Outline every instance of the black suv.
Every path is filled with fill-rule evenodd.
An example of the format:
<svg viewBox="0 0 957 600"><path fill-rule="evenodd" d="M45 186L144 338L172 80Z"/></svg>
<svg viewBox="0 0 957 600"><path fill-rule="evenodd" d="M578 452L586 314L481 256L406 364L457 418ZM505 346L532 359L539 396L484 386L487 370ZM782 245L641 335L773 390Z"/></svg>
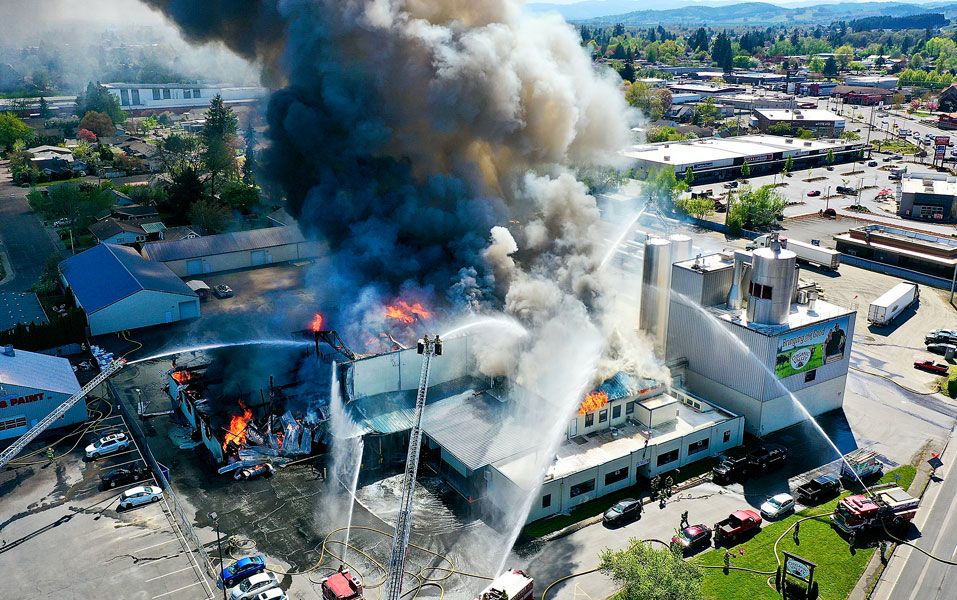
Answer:
<svg viewBox="0 0 957 600"><path fill-rule="evenodd" d="M603 523L607 525L612 526L623 524L636 520L640 517L642 510L642 505L640 501L633 499L624 499L605 511L603 515Z"/></svg>
<svg viewBox="0 0 957 600"><path fill-rule="evenodd" d="M103 488L112 488L118 486L140 481L148 478L151 475L149 469L144 466L135 466L133 467L126 467L114 468L101 476L101 483Z"/></svg>
<svg viewBox="0 0 957 600"><path fill-rule="evenodd" d="M754 471L767 471L782 466L787 459L787 451L782 448L762 446L752 450L748 456L751 466Z"/></svg>
<svg viewBox="0 0 957 600"><path fill-rule="evenodd" d="M724 485L738 481L743 481L747 476L751 466L748 456L739 452L731 453L722 458L721 462L712 469L713 480L715 484Z"/></svg>

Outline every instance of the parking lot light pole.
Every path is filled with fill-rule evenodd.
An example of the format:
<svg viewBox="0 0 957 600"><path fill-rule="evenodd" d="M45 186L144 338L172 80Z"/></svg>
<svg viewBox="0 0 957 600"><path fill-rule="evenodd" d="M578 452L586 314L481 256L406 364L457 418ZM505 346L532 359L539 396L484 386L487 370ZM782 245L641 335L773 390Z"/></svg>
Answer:
<svg viewBox="0 0 957 600"><path fill-rule="evenodd" d="M220 565L219 567L222 575L224 569L224 562L218 518L218 514L215 512L211 512L206 516L213 521L215 527ZM223 600L228 600L227 595L225 581L222 581ZM219 579L223 579L221 574Z"/></svg>

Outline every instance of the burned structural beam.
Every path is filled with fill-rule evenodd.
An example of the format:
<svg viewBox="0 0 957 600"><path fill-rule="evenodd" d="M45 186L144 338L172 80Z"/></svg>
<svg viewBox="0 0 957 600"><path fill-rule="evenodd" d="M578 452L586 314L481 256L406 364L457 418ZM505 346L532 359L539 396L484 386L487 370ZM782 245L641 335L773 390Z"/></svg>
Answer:
<svg viewBox="0 0 957 600"><path fill-rule="evenodd" d="M358 355L351 350L335 330L302 330L295 333L306 338L311 337L314 339L316 352L318 356L320 352L319 346L321 342L325 343L350 360L358 359Z"/></svg>

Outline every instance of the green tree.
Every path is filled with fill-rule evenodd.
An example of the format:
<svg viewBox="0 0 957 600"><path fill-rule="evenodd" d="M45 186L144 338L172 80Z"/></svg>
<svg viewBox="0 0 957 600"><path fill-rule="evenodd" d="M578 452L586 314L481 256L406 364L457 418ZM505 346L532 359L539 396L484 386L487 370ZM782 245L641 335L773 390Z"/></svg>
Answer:
<svg viewBox="0 0 957 600"><path fill-rule="evenodd" d="M113 121L108 114L95 111L88 111L82 118L79 125L80 128L89 130L96 134L97 137L108 137L114 135L116 131Z"/></svg>
<svg viewBox="0 0 957 600"><path fill-rule="evenodd" d="M204 190L202 182L196 169L190 166L185 166L170 173L170 181L166 187L166 197L164 202L159 203L159 208L169 215L174 224L186 224L191 206L203 196Z"/></svg>
<svg viewBox="0 0 957 600"><path fill-rule="evenodd" d="M28 202L32 209L47 220L67 219L69 228L76 232L84 231L97 217L111 208L113 204L113 196L103 187L96 185L68 183L54 184L42 190L34 188L27 195Z"/></svg>
<svg viewBox="0 0 957 600"><path fill-rule="evenodd" d="M688 167L685 172L683 180L685 184L689 187L693 185L694 181L694 173L692 167Z"/></svg>
<svg viewBox="0 0 957 600"><path fill-rule="evenodd" d="M671 212L678 193L677 188L678 183L673 166L666 166L651 171L642 187L641 196L649 208L654 207L661 211Z"/></svg>
<svg viewBox="0 0 957 600"><path fill-rule="evenodd" d="M600 570L612 579L622 588L616 597L622 600L697 600L701 597L701 585L703 574L700 568L693 563L683 560L679 549L658 547L637 539L631 539L627 548L617 551L606 549L600 553Z"/></svg>
<svg viewBox="0 0 957 600"><path fill-rule="evenodd" d="M825 61L818 56L814 56L808 63L808 70L815 73L823 73L825 68Z"/></svg>
<svg viewBox="0 0 957 600"><path fill-rule="evenodd" d="M218 175L231 175L235 170L235 153L232 146L237 130L237 119L231 108L225 105L221 95L217 94L211 101L209 109L206 111L204 127L201 135L204 147L203 160L205 167L209 174L210 198L216 198L216 180Z"/></svg>
<svg viewBox="0 0 957 600"><path fill-rule="evenodd" d="M845 44L836 48L833 53L837 63L841 69L847 69L850 62L854 60L854 49L850 44Z"/></svg>
<svg viewBox="0 0 957 600"><path fill-rule="evenodd" d="M33 138L33 131L27 124L13 113L9 112L0 113L0 149L7 150L11 150L18 140L25 141Z"/></svg>
<svg viewBox="0 0 957 600"><path fill-rule="evenodd" d="M733 59L734 57L732 48L730 38L727 32L721 32L716 36L711 50L712 60L727 73L731 72L733 68Z"/></svg>
<svg viewBox="0 0 957 600"><path fill-rule="evenodd" d="M77 98L77 107L76 114L82 116L91 111L106 113L114 124L123 123L126 119L126 114L122 111L119 100L116 96L111 95L106 89L97 83L90 82L88 85L84 94Z"/></svg>
<svg viewBox="0 0 957 600"><path fill-rule="evenodd" d="M696 198L684 198L676 201L676 206L685 213L696 218L702 219L714 212L714 200L707 197L700 197Z"/></svg>
<svg viewBox="0 0 957 600"><path fill-rule="evenodd" d="M794 162L793 157L788 157L785 161L783 168L784 172L789 173L793 171L794 167Z"/></svg>
<svg viewBox="0 0 957 600"><path fill-rule="evenodd" d="M796 136L799 139L806 140L810 140L815 138L814 133L808 129L802 128L797 131Z"/></svg>
<svg viewBox="0 0 957 600"><path fill-rule="evenodd" d="M750 175L750 169L749 164L745 162L745 163L742 164L741 169L741 177L744 178L748 178Z"/></svg>
<svg viewBox="0 0 957 600"><path fill-rule="evenodd" d="M861 135L858 133L850 130L846 130L842 132L841 137L842 139L850 141L856 141L861 139Z"/></svg>
<svg viewBox="0 0 957 600"><path fill-rule="evenodd" d="M251 123L249 123L244 133L245 147L244 158L241 172L243 183L249 186L256 184L254 175L255 167L255 150L256 140L254 131Z"/></svg>
<svg viewBox="0 0 957 600"><path fill-rule="evenodd" d="M259 203L260 195L259 188L253 185L247 185L239 181L229 181L221 188L220 198L223 204L227 207L244 213L248 213Z"/></svg>
<svg viewBox="0 0 957 600"><path fill-rule="evenodd" d="M835 156L832 149L827 151L825 159L826 164L830 165L834 164L835 160Z"/></svg>
<svg viewBox="0 0 957 600"><path fill-rule="evenodd" d="M697 105L693 121L700 126L709 127L713 125L717 121L719 114L719 110L716 105L714 97L709 96L704 101Z"/></svg>
<svg viewBox="0 0 957 600"><path fill-rule="evenodd" d="M792 129L790 124L786 122L778 122L768 127L768 133L772 135L781 136L787 136L791 135L791 131Z"/></svg>
<svg viewBox="0 0 957 600"><path fill-rule="evenodd" d="M838 73L838 64L834 57L832 56L827 58L825 62L824 67L822 73L826 76L836 76Z"/></svg>
<svg viewBox="0 0 957 600"><path fill-rule="evenodd" d="M45 98L41 96L39 106L39 114L42 119L48 119L52 116L52 112Z"/></svg>
<svg viewBox="0 0 957 600"><path fill-rule="evenodd" d="M54 253L49 255L44 263L44 267L39 279L31 288L32 291L41 296L47 296L55 294L59 291L60 287L59 268L60 258L58 254Z"/></svg>
<svg viewBox="0 0 957 600"><path fill-rule="evenodd" d="M671 93L667 89L661 88L657 89L653 88L642 82L635 82L630 85L626 92L626 99L630 105L641 110L652 121L656 121L662 118L665 113L670 108L672 99Z"/></svg>
<svg viewBox="0 0 957 600"><path fill-rule="evenodd" d="M756 189L743 189L729 211L728 218L728 225L735 232L745 229L761 231L770 229L782 214L787 201L769 184Z"/></svg>
<svg viewBox="0 0 957 600"><path fill-rule="evenodd" d="M223 232L228 221L228 214L227 210L224 206L214 199L208 198L202 198L191 206L188 213L190 224L198 231L208 235Z"/></svg>

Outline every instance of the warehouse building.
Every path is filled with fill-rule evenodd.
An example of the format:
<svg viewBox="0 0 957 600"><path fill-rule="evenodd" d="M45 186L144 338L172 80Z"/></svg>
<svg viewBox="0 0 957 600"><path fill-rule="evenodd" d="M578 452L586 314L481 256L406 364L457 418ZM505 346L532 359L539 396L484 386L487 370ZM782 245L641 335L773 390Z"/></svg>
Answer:
<svg viewBox="0 0 957 600"><path fill-rule="evenodd" d="M845 254L903 268L941 278L951 279L957 265L957 239L910 230L880 225L868 225L834 236L837 250Z"/></svg>
<svg viewBox="0 0 957 600"><path fill-rule="evenodd" d="M81 390L68 359L14 349L11 345L0 351L0 440L18 438L70 397ZM86 403L78 402L65 413L52 427L62 427L84 422L87 418Z"/></svg>
<svg viewBox="0 0 957 600"><path fill-rule="evenodd" d="M732 180L740 176L742 167L746 163L752 176L781 171L789 157L793 160L795 170L826 166L829 154L837 164L861 159L866 144L836 139L806 140L762 134L742 136L724 139L704 139L633 146L622 153L626 158L633 160L633 167L639 172L647 172L671 165L679 176L691 168L696 183Z"/></svg>
<svg viewBox="0 0 957 600"><path fill-rule="evenodd" d="M786 109L757 108L752 111L753 123L761 132L766 133L774 126L786 125L792 134L802 129L808 130L820 137L838 138L843 132L847 123L843 117L827 110L811 109Z"/></svg>
<svg viewBox="0 0 957 600"><path fill-rule="evenodd" d="M199 297L165 265L145 260L133 248L110 244L99 244L93 248L69 258L60 264L61 279L73 296L77 306L85 312L91 336L175 322L200 316Z"/></svg>
<svg viewBox="0 0 957 600"><path fill-rule="evenodd" d="M254 103L268 96L268 89L260 87L246 87L225 85L191 84L129 83L107 83L101 85L107 92L118 100L123 109L137 111L139 115L150 111L157 112L174 109L184 109L194 107L206 107L215 96L220 95L226 104L245 104Z"/></svg>
<svg viewBox="0 0 957 600"><path fill-rule="evenodd" d="M799 280L795 254L773 242L772 248L712 254L667 264L671 269L671 293L655 294L654 304L668 303L666 357L671 365L682 365L678 378L693 392L730 411L744 417L747 431L760 437L807 419L797 402L813 416L842 407L855 324L855 312L817 299L813 285L803 286Z"/></svg>
<svg viewBox="0 0 957 600"><path fill-rule="evenodd" d="M142 254L146 259L166 264L178 277L184 277L242 269L315 258L320 255L318 243L306 239L297 225L289 225L176 240L144 243Z"/></svg>
<svg viewBox="0 0 957 600"><path fill-rule="evenodd" d="M900 183L900 190L898 214L904 218L929 221L940 223L951 223L957 221L957 178L946 174L928 173L919 175L911 174L905 174Z"/></svg>
<svg viewBox="0 0 957 600"><path fill-rule="evenodd" d="M635 484L640 481L719 453L742 443L744 419L679 389L671 389L657 381L618 373L587 395L565 426L544 479L541 468L549 440L527 435L528 423L553 422L554 415L535 413L553 411L554 407L531 391L509 382L492 382L477 371L475 353L484 345L476 338L466 336L445 340L442 356L433 360L423 424L422 459L454 490L464 506L477 515L506 513L541 484L527 520L531 521L564 512L580 504ZM359 359L345 364L340 377L342 395L357 424L365 430L363 473L386 465L400 465L405 460L422 360L414 348Z"/></svg>

